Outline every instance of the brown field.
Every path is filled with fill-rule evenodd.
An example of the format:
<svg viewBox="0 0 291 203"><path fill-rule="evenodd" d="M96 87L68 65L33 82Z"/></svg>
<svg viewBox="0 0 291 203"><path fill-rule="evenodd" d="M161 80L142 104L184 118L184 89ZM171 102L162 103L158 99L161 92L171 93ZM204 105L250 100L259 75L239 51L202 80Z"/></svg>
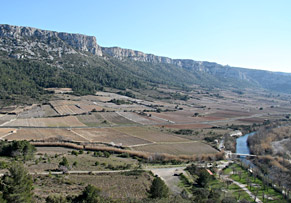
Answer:
<svg viewBox="0 0 291 203"><path fill-rule="evenodd" d="M111 128L114 130L120 132L136 137L146 140L150 142L179 142L188 141L187 139L181 138L173 135L167 134L151 129L144 127L117 127L115 128Z"/></svg>
<svg viewBox="0 0 291 203"><path fill-rule="evenodd" d="M16 130L17 129L9 128L0 128L0 139L3 135L4 136L11 132Z"/></svg>
<svg viewBox="0 0 291 203"><path fill-rule="evenodd" d="M136 123L130 120L129 120L115 112L102 112L98 114L104 118L104 119L109 121L110 122L117 124L136 124Z"/></svg>
<svg viewBox="0 0 291 203"><path fill-rule="evenodd" d="M5 139L12 140L46 140L50 139L55 140L59 140L78 141L87 141L87 140L71 132L66 129L47 129L39 128L36 128L32 129L19 129L17 132L17 133L9 135L10 136L5 137Z"/></svg>
<svg viewBox="0 0 291 203"><path fill-rule="evenodd" d="M263 123L264 121L264 119L262 118L247 118L245 119L238 119L238 121L240 121L248 123Z"/></svg>
<svg viewBox="0 0 291 203"><path fill-rule="evenodd" d="M61 115L69 115L80 114L85 113L87 112L79 108L75 105L61 105L59 106L54 106L54 109Z"/></svg>
<svg viewBox="0 0 291 203"><path fill-rule="evenodd" d="M250 113L238 111L231 111L225 110L227 111L219 111L208 115L212 117L227 118L232 118L244 116L251 116L252 114Z"/></svg>
<svg viewBox="0 0 291 203"><path fill-rule="evenodd" d="M116 144L122 144L122 146L127 146L139 144L143 144L150 143L150 142L141 138L131 136L124 133L114 130L112 130L116 128L91 128L87 129L73 129L73 132L75 132L81 135L91 141L97 142L110 143L112 142Z"/></svg>
<svg viewBox="0 0 291 203"><path fill-rule="evenodd" d="M50 101L50 104L55 107L56 106L69 105L73 105L77 104L77 102L72 100L56 100L54 101Z"/></svg>
<svg viewBox="0 0 291 203"><path fill-rule="evenodd" d="M165 127L167 128L182 129L200 129L209 128L213 127L211 125L203 124L175 124L171 125L160 125Z"/></svg>
<svg viewBox="0 0 291 203"><path fill-rule="evenodd" d="M194 111L193 112L185 111L177 111L175 112L167 112L159 113L153 112L152 115L156 117L161 118L167 121L167 120L171 122L178 123L188 123L195 122L199 121L199 117L193 117Z"/></svg>
<svg viewBox="0 0 291 203"><path fill-rule="evenodd" d="M4 126L24 126L43 127L68 127L81 126L86 126L77 119L77 117L71 116L66 116L68 117L64 117L46 118L38 118L22 119L18 119L9 123L6 125Z"/></svg>
<svg viewBox="0 0 291 203"><path fill-rule="evenodd" d="M202 121L214 121L221 120L225 119L225 118L210 116L204 116L202 117L197 117L197 120Z"/></svg>
<svg viewBox="0 0 291 203"><path fill-rule="evenodd" d="M97 111L101 111L103 108L99 106L91 104L79 104L79 106L82 110L86 112L90 112L94 109Z"/></svg>
<svg viewBox="0 0 291 203"><path fill-rule="evenodd" d="M156 122L147 118L147 117L136 114L138 113L128 112L119 112L120 115L129 120L134 122L146 125L147 124L156 124Z"/></svg>
<svg viewBox="0 0 291 203"><path fill-rule="evenodd" d="M96 113L92 113L91 115L79 115L76 117L80 120L79 121L90 127L94 127L103 125L104 119L105 118L102 118L100 114Z"/></svg>
<svg viewBox="0 0 291 203"><path fill-rule="evenodd" d="M16 115L10 115L0 114L0 125L1 125L7 122L8 121L9 121L16 118Z"/></svg>
<svg viewBox="0 0 291 203"><path fill-rule="evenodd" d="M188 143L179 143L159 144L155 144L143 146L133 147L134 150L143 151L143 152L160 153L165 153L175 155L185 155L204 154L217 153L217 150L216 150L210 146L200 142L190 142Z"/></svg>
<svg viewBox="0 0 291 203"><path fill-rule="evenodd" d="M111 97L101 96L96 96L95 99L102 102L107 102L113 99Z"/></svg>

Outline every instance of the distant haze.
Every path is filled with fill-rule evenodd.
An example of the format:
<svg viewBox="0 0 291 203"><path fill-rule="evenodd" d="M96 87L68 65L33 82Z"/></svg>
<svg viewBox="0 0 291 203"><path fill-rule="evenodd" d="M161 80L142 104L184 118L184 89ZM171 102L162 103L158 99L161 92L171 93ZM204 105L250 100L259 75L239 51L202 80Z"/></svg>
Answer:
<svg viewBox="0 0 291 203"><path fill-rule="evenodd" d="M260 69L285 72L291 72L291 24L291 1L285 0L246 0L242 1L220 0L207 0L203 1L189 0L162 0L156 1L152 0L142 1L130 0L116 1L70 0L58 1L54 0L48 1L26 0L28 1L5 1L1 2L0 24L6 24L35 27L44 29L90 35L96 36L98 44L106 47L115 46L137 50L147 53L175 58L217 62L221 64L239 67Z"/></svg>

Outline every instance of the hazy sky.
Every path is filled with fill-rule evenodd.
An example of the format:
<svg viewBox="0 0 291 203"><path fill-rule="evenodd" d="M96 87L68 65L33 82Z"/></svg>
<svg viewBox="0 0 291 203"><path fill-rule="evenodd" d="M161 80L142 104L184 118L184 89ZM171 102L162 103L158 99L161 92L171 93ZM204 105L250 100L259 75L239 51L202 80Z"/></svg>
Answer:
<svg viewBox="0 0 291 203"><path fill-rule="evenodd" d="M102 46L116 46L138 50L148 53L175 58L185 58L189 59L211 61L226 65L241 67L263 69L275 71L291 72L291 0L168 0L24 0L1 0L0 24L7 24L28 26L57 31L79 33L96 36L98 43Z"/></svg>

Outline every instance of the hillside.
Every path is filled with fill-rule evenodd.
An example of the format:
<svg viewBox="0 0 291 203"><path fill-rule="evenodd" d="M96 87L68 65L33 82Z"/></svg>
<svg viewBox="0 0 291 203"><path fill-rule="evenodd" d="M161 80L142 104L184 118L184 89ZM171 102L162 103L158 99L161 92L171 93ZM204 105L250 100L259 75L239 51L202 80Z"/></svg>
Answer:
<svg viewBox="0 0 291 203"><path fill-rule="evenodd" d="M49 94L43 88L56 87L71 87L77 95L92 94L97 90L103 89L105 87L112 87L118 89L125 89L152 88L161 84L179 87L191 87L194 85L209 88L264 88L268 90L282 92L290 93L291 89L291 76L287 74L275 73L266 71L254 70L224 66L215 63L178 59L172 59L116 47L111 48L107 48L99 46L95 37L78 34L62 33L33 28L7 25L0 25L0 97L2 101L9 101L9 103L15 103L23 101L29 102L30 99L40 99L44 95Z"/></svg>

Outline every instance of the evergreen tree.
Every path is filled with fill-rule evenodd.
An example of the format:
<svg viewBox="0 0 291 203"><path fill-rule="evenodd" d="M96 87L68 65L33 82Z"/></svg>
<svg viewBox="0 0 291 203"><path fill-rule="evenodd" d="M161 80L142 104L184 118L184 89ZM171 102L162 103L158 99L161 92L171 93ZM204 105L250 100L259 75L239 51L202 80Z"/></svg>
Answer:
<svg viewBox="0 0 291 203"><path fill-rule="evenodd" d="M152 183L150 190L151 199L152 198L164 198L168 197L169 193L169 189L168 188L164 182L160 177L155 177L155 178Z"/></svg>
<svg viewBox="0 0 291 203"><path fill-rule="evenodd" d="M110 200L107 200L103 198L100 196L101 190L97 188L96 187L89 184L83 191L82 194L76 197L73 202L80 203L103 203L110 202Z"/></svg>
<svg viewBox="0 0 291 203"><path fill-rule="evenodd" d="M9 169L9 174L5 174L2 178L1 185L1 189L3 193L3 199L7 201L7 202L20 203L29 203L33 202L33 183L32 178L25 169L22 164L17 163L13 163Z"/></svg>
<svg viewBox="0 0 291 203"><path fill-rule="evenodd" d="M204 188L208 187L209 182L211 178L211 175L205 170L201 170L199 174L198 174L199 176L197 180L196 179L197 184L201 187L205 187Z"/></svg>

